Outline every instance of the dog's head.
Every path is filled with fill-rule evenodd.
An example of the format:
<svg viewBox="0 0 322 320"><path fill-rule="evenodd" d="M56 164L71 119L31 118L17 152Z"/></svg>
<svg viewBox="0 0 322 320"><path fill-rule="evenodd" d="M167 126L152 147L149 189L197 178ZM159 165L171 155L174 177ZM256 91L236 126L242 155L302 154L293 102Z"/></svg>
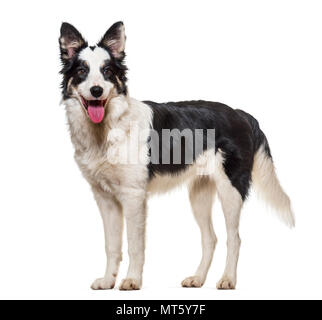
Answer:
<svg viewBox="0 0 322 320"><path fill-rule="evenodd" d="M63 67L61 72L63 75L63 81L62 86L64 99L75 98L79 100L90 119L94 123L99 123L104 119L106 105L111 97L120 94L126 94L127 89L126 84L126 67L123 63L125 55L124 51L125 43L125 39L124 26L122 22L114 23L96 46L89 46L77 29L68 23L63 23L61 27L61 32L59 40L61 56Z"/></svg>

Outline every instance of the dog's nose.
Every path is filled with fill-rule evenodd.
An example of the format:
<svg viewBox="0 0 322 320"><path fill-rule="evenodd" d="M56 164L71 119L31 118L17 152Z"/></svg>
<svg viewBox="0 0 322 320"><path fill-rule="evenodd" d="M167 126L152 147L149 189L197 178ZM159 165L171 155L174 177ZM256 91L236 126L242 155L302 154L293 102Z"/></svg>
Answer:
<svg viewBox="0 0 322 320"><path fill-rule="evenodd" d="M99 86L94 86L90 88L90 91L93 97L98 98L102 95L103 91L103 88Z"/></svg>

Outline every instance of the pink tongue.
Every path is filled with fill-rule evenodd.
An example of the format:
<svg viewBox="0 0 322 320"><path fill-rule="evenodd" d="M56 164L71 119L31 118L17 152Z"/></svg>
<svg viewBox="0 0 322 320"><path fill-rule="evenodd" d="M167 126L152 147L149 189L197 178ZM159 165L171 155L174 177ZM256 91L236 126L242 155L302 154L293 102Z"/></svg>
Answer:
<svg viewBox="0 0 322 320"><path fill-rule="evenodd" d="M104 107L98 106L88 106L88 113L89 117L93 123L99 123L103 120L104 116Z"/></svg>

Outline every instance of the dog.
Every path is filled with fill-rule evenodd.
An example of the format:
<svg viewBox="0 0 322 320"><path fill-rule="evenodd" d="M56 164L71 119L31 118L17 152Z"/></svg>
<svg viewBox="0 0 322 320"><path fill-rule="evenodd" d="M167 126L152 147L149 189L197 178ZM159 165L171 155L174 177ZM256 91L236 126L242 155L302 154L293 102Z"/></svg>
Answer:
<svg viewBox="0 0 322 320"><path fill-rule="evenodd" d="M226 266L222 277L217 284L217 289L235 289L237 279L236 272L240 246L239 227L240 212L252 185L286 224L292 227L295 223L289 197L283 190L276 175L268 142L256 119L244 111L231 108L221 103L204 101L191 101L160 103L135 100L129 96L127 85L127 68L124 61L126 36L123 22L114 23L95 46L89 46L77 29L70 24L62 23L59 42L62 65L62 101L65 106L71 139L75 149L75 159L83 175L90 185L101 214L104 225L107 261L105 276L94 281L91 288L95 290L114 289L122 256L122 234L124 217L127 227L129 266L127 275L120 285L120 290L136 290L141 288L144 261L147 200L151 195L166 192L182 184L187 184L193 213L200 229L202 240L202 258L196 273L182 281L182 287L201 287L205 282L217 241L213 228L211 215L214 198L216 194L221 202L227 228L227 255Z"/></svg>

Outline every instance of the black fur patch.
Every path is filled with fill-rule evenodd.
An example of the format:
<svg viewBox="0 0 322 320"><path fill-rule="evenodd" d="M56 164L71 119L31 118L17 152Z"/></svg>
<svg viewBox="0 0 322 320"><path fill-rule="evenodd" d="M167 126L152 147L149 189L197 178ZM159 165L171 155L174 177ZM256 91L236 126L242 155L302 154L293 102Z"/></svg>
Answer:
<svg viewBox="0 0 322 320"><path fill-rule="evenodd" d="M82 50L88 46L87 42L84 39L78 30L72 25L68 23L65 22L61 25L59 42L60 46L60 52L61 60L64 66L64 67L68 68L73 59L71 59L67 58L68 52L66 48L62 46L61 40L63 39L64 42L66 42L65 45L69 43L73 42L77 43L77 45L73 47L76 54L77 54Z"/></svg>
<svg viewBox="0 0 322 320"><path fill-rule="evenodd" d="M178 129L181 131L185 129L189 129L193 131L196 129L204 129L204 139L203 150L207 148L206 129L215 129L215 153L221 148L225 158L224 169L232 184L239 192L244 200L247 196L251 180L251 174L253 163L254 155L262 143L266 146L266 152L270 156L269 148L265 136L258 126L258 121L248 114L240 110L235 110L223 104L214 102L199 101L170 102L161 104L150 101L143 101L153 110L153 129L159 133L159 164L149 163L149 171L151 179L156 174L178 174L188 166L185 162L185 145L184 141L173 141L170 145L170 150L166 151L170 153L170 164L162 164L162 129ZM173 164L173 150L178 147L179 142L181 145L181 164ZM196 148L193 144L192 148Z"/></svg>
<svg viewBox="0 0 322 320"><path fill-rule="evenodd" d="M75 27L68 23L64 22L61 27L60 34L59 42L60 46L60 51L62 66L62 68L60 72L63 76L63 80L61 84L62 91L63 95L63 99L70 97L67 89L67 87L71 77L73 77L73 83L78 84L87 77L77 77L78 72L78 68L82 67L83 62L79 60L79 53L84 49L88 47L88 43L84 39L80 33ZM62 47L61 42L62 37L65 42L72 42L74 41L80 45L74 48L74 55L70 58L65 58L68 54L67 49Z"/></svg>
<svg viewBox="0 0 322 320"><path fill-rule="evenodd" d="M106 50L109 54L111 58L108 63L112 73L110 79L116 87L119 94L127 94L127 88L126 84L127 78L126 76L127 68L124 62L126 55L124 51L120 52L116 57L113 53L111 49L108 45L109 41L113 40L114 41L119 41L121 36L121 29L123 26L123 22L119 21L119 22L113 24L106 32L102 38L97 45L97 46L102 48Z"/></svg>
<svg viewBox="0 0 322 320"><path fill-rule="evenodd" d="M114 84L117 89L118 94L127 94L127 88L126 83L127 79L126 74L127 68L123 63L119 63L118 60L112 58L109 60L105 61L105 65L101 67L101 71L103 75L105 80L110 81ZM109 69L109 73L104 73L105 68ZM104 49L108 51L108 50L104 48Z"/></svg>
<svg viewBox="0 0 322 320"><path fill-rule="evenodd" d="M77 58L73 61L72 65L67 69L69 70L65 70L63 74L63 80L62 84L63 96L64 99L68 98L70 94L68 91L68 83L71 78L72 78L71 84L75 86L86 80L87 76L89 72L89 68L85 62ZM83 71L84 69L84 73L80 73L81 68Z"/></svg>

